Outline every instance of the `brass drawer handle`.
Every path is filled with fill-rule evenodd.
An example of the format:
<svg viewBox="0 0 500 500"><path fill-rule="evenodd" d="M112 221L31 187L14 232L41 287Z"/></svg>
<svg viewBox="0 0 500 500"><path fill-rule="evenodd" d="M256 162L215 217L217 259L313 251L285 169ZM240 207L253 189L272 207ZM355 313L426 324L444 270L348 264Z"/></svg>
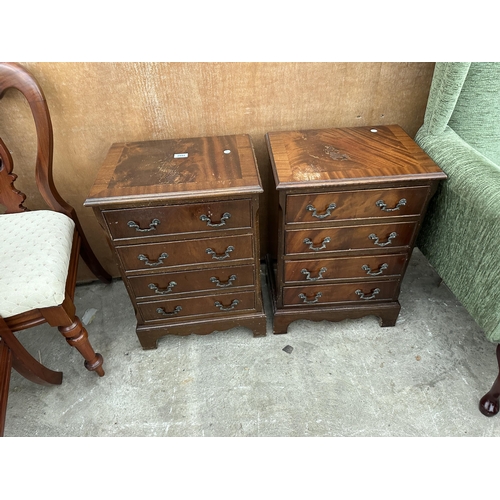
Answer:
<svg viewBox="0 0 500 500"><path fill-rule="evenodd" d="M319 302L319 298L322 296L322 292L317 292L314 299L312 300L308 300L307 296L303 293L301 293L297 296L301 299L302 299L304 304L313 304Z"/></svg>
<svg viewBox="0 0 500 500"><path fill-rule="evenodd" d="M207 222L207 226L214 227L220 227L225 225L227 220L232 216L229 212L225 212L222 216L220 222L221 223L212 223L211 218L206 215L202 215L200 216L200 220L204 222Z"/></svg>
<svg viewBox="0 0 500 500"><path fill-rule="evenodd" d="M159 257L157 261L150 261L148 257L143 254L138 255L138 259L145 262L145 265L155 267L153 266L158 266L162 264L164 259L168 258L168 254L164 252Z"/></svg>
<svg viewBox="0 0 500 500"><path fill-rule="evenodd" d="M229 306L226 307L218 301L215 301L214 303L215 307L217 307L222 311L228 311L233 309L239 304L239 300L235 299L234 299Z"/></svg>
<svg viewBox="0 0 500 500"><path fill-rule="evenodd" d="M156 311L159 314L165 316L172 316L178 314L182 309L182 307L178 305L170 312L165 311L165 309L163 308L157 308Z"/></svg>
<svg viewBox="0 0 500 500"><path fill-rule="evenodd" d="M225 283L223 283L218 279L215 277L211 277L210 280L211 282L216 284L217 287L219 287L223 288L231 286L233 281L234 281L238 278L237 277L236 275L231 275Z"/></svg>
<svg viewBox="0 0 500 500"><path fill-rule="evenodd" d="M392 241L397 235L397 233L395 232L391 232L389 236L387 241L383 243L381 243L379 242L379 238L374 234L373 233L368 236L370 239L375 240L374 243L376 245L383 247L388 245L392 243Z"/></svg>
<svg viewBox="0 0 500 500"><path fill-rule="evenodd" d="M375 288L372 292L372 294L368 296L364 296L366 295L360 290L359 289L355 291L355 295L356 293L361 299L368 300L374 299L376 295L380 293L380 289L379 288Z"/></svg>
<svg viewBox="0 0 500 500"><path fill-rule="evenodd" d="M317 209L312 205L310 204L306 206L306 210L309 211L313 212L312 216L317 218L319 219L323 219L331 215L331 213L336 207L336 203L332 203L328 205L328 206L325 213L321 214L317 214Z"/></svg>
<svg viewBox="0 0 500 500"><path fill-rule="evenodd" d="M149 228L140 228L140 227L137 223L133 221L129 221L127 222L127 226L131 228L135 228L136 231L141 232L148 232L156 229L156 225L157 227L160 223L160 220L155 218L151 222L149 226Z"/></svg>
<svg viewBox="0 0 500 500"><path fill-rule="evenodd" d="M206 253L210 255L212 255L212 259L219 260L223 260L227 258L229 258L229 254L233 251L234 251L234 247L232 246L228 246L224 254L217 255L217 254L213 249L209 248L206 249Z"/></svg>
<svg viewBox="0 0 500 500"><path fill-rule="evenodd" d="M383 271L388 268L388 264L387 263L383 263L379 268L378 272L372 272L371 268L367 265L363 265L362 268L362 270L366 271L366 273L367 275L376 276L383 274Z"/></svg>
<svg viewBox="0 0 500 500"><path fill-rule="evenodd" d="M305 279L308 281L316 281L323 278L323 272L324 274L327 270L327 268L326 267L322 267L319 272L317 277L313 278L311 278L311 274L307 269L303 269L302 268L301 273L305 275L306 277Z"/></svg>
<svg viewBox="0 0 500 500"><path fill-rule="evenodd" d="M171 281L166 289L162 289L157 286L156 284L151 283L147 286L152 290L154 290L155 294L165 295L166 294L170 293L172 290L177 284L175 281Z"/></svg>
<svg viewBox="0 0 500 500"><path fill-rule="evenodd" d="M322 242L322 243L320 247L315 247L314 248L313 243L309 238L305 238L303 241L304 244L309 245L309 249L315 251L319 251L325 248L326 248L326 243L328 243L331 241L330 237L325 237Z"/></svg>
<svg viewBox="0 0 500 500"><path fill-rule="evenodd" d="M400 199L398 203L395 207L391 209L387 208L387 206L384 202L383 200L379 200L375 203L382 211L389 212L397 211L399 210L401 206L405 206L407 202L408 201L404 198Z"/></svg>

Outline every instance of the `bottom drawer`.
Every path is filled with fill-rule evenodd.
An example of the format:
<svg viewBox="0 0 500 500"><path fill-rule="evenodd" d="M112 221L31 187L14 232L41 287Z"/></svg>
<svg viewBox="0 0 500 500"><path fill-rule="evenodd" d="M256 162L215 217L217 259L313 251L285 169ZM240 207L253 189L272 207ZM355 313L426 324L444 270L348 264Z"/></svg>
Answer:
<svg viewBox="0 0 500 500"><path fill-rule="evenodd" d="M174 320L180 318L191 316L209 315L214 316L223 316L256 309L255 308L255 291L231 293L197 297L162 300L138 304L137 306L142 318L144 322L157 321Z"/></svg>
<svg viewBox="0 0 500 500"><path fill-rule="evenodd" d="M375 302L385 300L396 300L400 281L396 280L393 281L382 281L356 282L339 284L289 287L284 287L283 292L283 300L284 306L320 306L326 304L341 302Z"/></svg>

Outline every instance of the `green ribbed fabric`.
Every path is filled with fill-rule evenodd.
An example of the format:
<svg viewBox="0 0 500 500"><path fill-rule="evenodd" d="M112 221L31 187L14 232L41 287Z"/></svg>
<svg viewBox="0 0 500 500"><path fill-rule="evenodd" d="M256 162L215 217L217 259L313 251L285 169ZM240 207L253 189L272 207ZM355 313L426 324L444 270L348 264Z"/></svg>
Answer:
<svg viewBox="0 0 500 500"><path fill-rule="evenodd" d="M495 163L500 164L500 63L472 63L460 94L449 122L449 126L462 138L469 144Z"/></svg>
<svg viewBox="0 0 500 500"><path fill-rule="evenodd" d="M443 120L449 119L455 128L460 128L459 119L466 120L465 107L469 107L469 113L481 113L480 109L485 109L489 91L479 90L483 81L490 90L499 82L492 83L500 68L500 64L488 64L491 78L486 78L484 63L471 64L464 79L464 68L470 63L437 63L424 123L414 139L448 175L448 179L440 184L438 191L431 201L417 244L437 272L483 330L487 338L493 342L500 342L500 169L497 163L491 160L491 149L481 149L489 152L488 158L463 138L474 131L474 127L467 122L460 130L460 135L450 126L443 126ZM500 107L492 106L491 114L497 113L497 120L500 125ZM484 137L493 136L496 124L477 141L483 141ZM490 99L496 102L500 95L500 86L497 92L490 93ZM479 107L475 107L475 98L484 99ZM476 125L476 131L488 126L484 120L482 125ZM464 96L459 90L460 85L464 90ZM457 79L450 83L451 76Z"/></svg>
<svg viewBox="0 0 500 500"><path fill-rule="evenodd" d="M443 132L448 124L458 99L464 82L467 76L469 69L471 63L441 63L437 62L435 66L423 125L421 131L427 134L438 134Z"/></svg>

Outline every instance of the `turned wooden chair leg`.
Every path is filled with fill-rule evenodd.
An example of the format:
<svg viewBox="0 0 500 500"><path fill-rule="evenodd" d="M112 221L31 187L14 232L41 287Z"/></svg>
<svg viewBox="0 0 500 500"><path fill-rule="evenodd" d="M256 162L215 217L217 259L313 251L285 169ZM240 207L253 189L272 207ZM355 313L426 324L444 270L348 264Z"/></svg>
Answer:
<svg viewBox="0 0 500 500"><path fill-rule="evenodd" d="M74 320L72 324L68 326L59 326L58 329L66 339L67 342L78 350L85 360L84 365L88 371L95 371L101 378L105 374L102 367L103 361L101 354L95 352L88 339L88 333L78 317L74 315Z"/></svg>
<svg viewBox="0 0 500 500"><path fill-rule="evenodd" d="M486 416L492 416L496 415L499 411L500 385L500 344L498 344L496 350L496 355L499 368L499 373L491 388L489 392L482 397L479 404L479 408L482 414Z"/></svg>
<svg viewBox="0 0 500 500"><path fill-rule="evenodd" d="M65 300L61 306L44 309L43 314L49 325L57 327L61 333L66 339L69 345L76 348L85 360L84 365L87 370L96 372L101 378L105 373L102 367L103 361L101 354L95 352L89 341L87 331L76 314L76 310L73 302L69 296L67 295Z"/></svg>

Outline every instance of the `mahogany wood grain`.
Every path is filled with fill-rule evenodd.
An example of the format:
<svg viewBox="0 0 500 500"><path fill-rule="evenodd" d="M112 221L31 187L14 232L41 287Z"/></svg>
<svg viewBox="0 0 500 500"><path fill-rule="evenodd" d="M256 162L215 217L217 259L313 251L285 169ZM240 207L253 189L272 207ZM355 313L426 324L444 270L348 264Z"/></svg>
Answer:
<svg viewBox="0 0 500 500"><path fill-rule="evenodd" d="M156 349L158 339L165 335L207 334L225 328L244 326L252 330L255 337L266 335L266 318L263 307L260 282L259 200L262 187L249 135L235 135L113 144L85 203L93 208L97 218L106 235L131 300L137 320L136 333L143 349Z"/></svg>
<svg viewBox="0 0 500 500"><path fill-rule="evenodd" d="M312 282L317 283L329 282L335 280L361 279L370 280L389 277L393 277L402 275L404 270L408 255L404 254L382 255L366 255L358 257L320 258L305 260L285 260L284 265L284 276L286 284L301 282L304 283Z"/></svg>
<svg viewBox="0 0 500 500"><path fill-rule="evenodd" d="M406 182L410 180L431 181L438 179L445 179L446 175L440 169L414 142L399 126L394 125L370 127L358 127L282 132L270 132L266 135L268 146L272 151L271 159L277 189L297 188L311 188L324 186L354 185L367 187L385 180Z"/></svg>
<svg viewBox="0 0 500 500"><path fill-rule="evenodd" d="M286 207L286 223L310 223L325 222L333 220L380 218L407 216L419 216L428 195L428 186L411 188L387 189L373 189L353 191L343 191L332 193L312 193L287 196Z"/></svg>
<svg viewBox="0 0 500 500"><path fill-rule="evenodd" d="M230 314L238 314L243 311L247 312L255 310L255 293L251 291L246 292L236 291L235 292L186 298L180 297L164 300L149 302L141 302L138 306L139 311L145 323L149 321L160 321L167 324L170 319L176 321L182 318L187 317L191 319L197 316L214 316L218 318Z"/></svg>
<svg viewBox="0 0 500 500"><path fill-rule="evenodd" d="M109 210L102 212L105 218L113 239L117 240L135 238L142 238L189 233L211 232L218 230L250 229L252 226L250 206L250 199L245 200L234 200L196 204L171 205L155 207L125 209L121 210Z"/></svg>
<svg viewBox="0 0 500 500"><path fill-rule="evenodd" d="M285 286L283 289L283 306L307 306L311 307L322 306L326 304L342 302L357 302L357 303L393 300L397 299L397 293L399 281L372 281L368 282L354 282L346 284L313 284L306 286Z"/></svg>
<svg viewBox="0 0 500 500"><path fill-rule="evenodd" d="M416 223L408 223L381 224L340 227L331 227L318 229L294 230L286 230L285 235L285 251L286 255L299 254L307 254L318 255L332 252L358 250L384 250L396 248L400 251L404 248L410 246L413 240L416 228Z"/></svg>
<svg viewBox="0 0 500 500"><path fill-rule="evenodd" d="M247 265L245 266L229 266L207 269L197 269L193 271L188 271L184 270L175 272L164 271L159 273L143 275L136 277L130 276L127 280L137 299L156 297L157 298L164 298L168 296L179 294L206 292L212 291L220 293L221 291L237 289L241 287L253 287L255 270L253 265Z"/></svg>
<svg viewBox="0 0 500 500"><path fill-rule="evenodd" d="M253 263L253 255L252 234L240 236L232 236L168 242L142 245L133 245L116 247L117 252L123 264L125 271L134 271L155 270L180 266L207 264L230 263L245 261Z"/></svg>
<svg viewBox="0 0 500 500"><path fill-rule="evenodd" d="M112 145L84 206L110 206L136 202L149 204L156 199L178 201L187 198L191 200L207 196L212 196L215 189L220 197L262 192L260 177L255 165L255 157L252 144L248 135L232 135L228 136L191 138L124 143L117 143ZM173 156L184 154L189 156L177 158Z"/></svg>
<svg viewBox="0 0 500 500"><path fill-rule="evenodd" d="M299 319L339 321L343 319L374 315L379 316L382 326L394 326L401 306L398 301L400 287L414 243L431 197L435 193L438 182L447 177L398 125L360 127L269 132L266 137L273 174L275 194L276 219L268 226L272 229L269 238L276 242L267 258L267 267L272 297L274 333L285 333L290 323Z"/></svg>

